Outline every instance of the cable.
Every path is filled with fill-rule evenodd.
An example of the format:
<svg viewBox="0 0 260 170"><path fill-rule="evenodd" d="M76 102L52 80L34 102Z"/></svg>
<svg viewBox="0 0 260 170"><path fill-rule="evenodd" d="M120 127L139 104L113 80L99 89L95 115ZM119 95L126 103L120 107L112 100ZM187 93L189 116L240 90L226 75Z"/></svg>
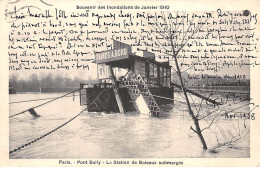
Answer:
<svg viewBox="0 0 260 170"><path fill-rule="evenodd" d="M31 108L30 109L34 109L49 103L56 100L66 96L70 94L80 90L81 88L78 89L73 91L65 94L61 96L55 98L51 100L36 106ZM9 116L9 118L19 115L28 111L29 109L25 110L16 114Z"/></svg>
<svg viewBox="0 0 260 170"><path fill-rule="evenodd" d="M28 102L31 102L45 100L54 99L57 97L53 97L51 98L45 98L30 100L19 101L13 102L8 103L10 104L16 104ZM64 96L67 97L73 97L73 95L69 96ZM74 96L78 96L80 95L76 95Z"/></svg>
<svg viewBox="0 0 260 170"><path fill-rule="evenodd" d="M49 132L34 140L30 141L30 142L20 146L20 147L17 148L12 150L13 151L9 151L9 154L11 154L17 151L18 151L23 148L32 144L32 143L36 143L34 142L38 141L54 132L67 124L73 120L85 111L87 108L83 110L78 114L68 121L59 126L53 130Z"/></svg>
<svg viewBox="0 0 260 170"><path fill-rule="evenodd" d="M19 147L10 151L9 150L9 154L11 154L20 150L23 148L28 146L34 143L51 134L57 130L61 128L76 118L84 112L87 108L87 107L84 109L78 114L66 122L49 132L41 136L40 137L33 140L27 143L22 145ZM89 106L93 104L95 101L106 89L102 90L98 96L93 100Z"/></svg>
<svg viewBox="0 0 260 170"><path fill-rule="evenodd" d="M187 103L185 102L184 102L174 99L161 96L153 95L152 96L159 98L167 99L170 100L178 102L185 104Z"/></svg>

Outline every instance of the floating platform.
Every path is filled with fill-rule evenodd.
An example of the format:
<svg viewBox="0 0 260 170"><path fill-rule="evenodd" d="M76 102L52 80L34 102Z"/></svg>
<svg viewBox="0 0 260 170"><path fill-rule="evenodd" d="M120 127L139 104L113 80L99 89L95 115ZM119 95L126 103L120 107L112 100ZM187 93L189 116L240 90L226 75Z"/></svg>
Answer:
<svg viewBox="0 0 260 170"><path fill-rule="evenodd" d="M81 84L82 88L80 91L80 105L82 106L86 105L89 112L116 112L116 113L120 112L119 109L113 89L112 85L106 85L106 87L105 88L103 84ZM170 87L153 87L149 89L155 101L158 105L158 106L168 104L173 104L173 100L169 100L170 97L170 99L174 99L174 88ZM119 97L121 98L122 103L125 113L130 112L139 112L140 110L137 105L137 100L142 94L140 91L139 95L136 95L136 98L132 98L127 87L119 87L118 90ZM147 98L143 97L148 106L149 104L149 100L148 102ZM169 99L164 99L167 98Z"/></svg>

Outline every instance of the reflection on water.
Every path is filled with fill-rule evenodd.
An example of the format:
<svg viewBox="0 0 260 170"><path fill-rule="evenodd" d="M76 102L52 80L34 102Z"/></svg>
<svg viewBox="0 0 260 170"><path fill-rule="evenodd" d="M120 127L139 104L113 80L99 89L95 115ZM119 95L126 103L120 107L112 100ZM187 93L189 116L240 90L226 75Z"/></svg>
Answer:
<svg viewBox="0 0 260 170"><path fill-rule="evenodd" d="M211 153L207 151L203 151L199 140L195 134L189 128L193 124L186 110L186 105L176 102L173 108L169 105L162 108L163 112L162 117L158 118L136 113L126 114L122 114L116 113L112 114L83 112L79 117L57 131L37 142L15 153L10 155L10 158L163 158L186 157L249 157L249 137L243 141L245 145L244 149L237 149L225 147L220 148L217 153ZM38 108L34 110L42 117L37 118L33 118L28 112L10 119L10 151L52 130L68 120L85 108L80 106L78 97L73 101L73 97L66 97ZM55 97L63 94L16 94L10 96L10 102L16 101ZM36 101L34 102L15 104L10 104L10 115L17 113L44 102L45 101ZM216 145L216 141L214 133L209 130L205 130L204 135L208 146L212 147ZM185 101L177 94L175 94L176 99ZM250 109L247 107L242 109L246 112ZM221 126L225 126L225 121L222 122Z"/></svg>

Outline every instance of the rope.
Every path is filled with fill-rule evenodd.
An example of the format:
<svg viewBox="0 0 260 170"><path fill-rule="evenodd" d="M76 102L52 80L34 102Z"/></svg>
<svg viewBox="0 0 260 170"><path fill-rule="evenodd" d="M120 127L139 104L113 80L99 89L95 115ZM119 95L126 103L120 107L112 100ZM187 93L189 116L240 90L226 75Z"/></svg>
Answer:
<svg viewBox="0 0 260 170"><path fill-rule="evenodd" d="M19 101L11 102L8 104L16 104L28 102L38 101L45 100L54 99L57 97L53 97L51 98L43 98L39 99L29 100ZM68 96L64 96L67 97L73 97L73 95L72 95ZM78 95L74 95L75 96L80 96ZM82 95L83 95L83 94L82 93Z"/></svg>
<svg viewBox="0 0 260 170"><path fill-rule="evenodd" d="M65 94L61 96L55 98L51 100L36 106L31 108L30 109L34 109L49 103L61 98L66 96L77 91L81 89L81 88L78 89L73 91ZM28 111L29 109L25 110L16 114L9 116L9 118L19 115Z"/></svg>
<svg viewBox="0 0 260 170"><path fill-rule="evenodd" d="M23 148L24 148L38 141L51 134L57 130L61 128L72 121L73 120L83 113L87 108L86 108L83 110L75 116L66 122L49 132L41 136L40 137L33 140L25 144L24 144L17 148L10 151L9 150L9 154L11 154L20 150ZM95 100L107 89L103 89L105 90L102 90L98 96L93 100L89 106L95 102Z"/></svg>
<svg viewBox="0 0 260 170"><path fill-rule="evenodd" d="M182 103L186 104L186 102L179 101L175 99L165 97L161 96L153 95L152 96L159 98L167 99L170 100Z"/></svg>

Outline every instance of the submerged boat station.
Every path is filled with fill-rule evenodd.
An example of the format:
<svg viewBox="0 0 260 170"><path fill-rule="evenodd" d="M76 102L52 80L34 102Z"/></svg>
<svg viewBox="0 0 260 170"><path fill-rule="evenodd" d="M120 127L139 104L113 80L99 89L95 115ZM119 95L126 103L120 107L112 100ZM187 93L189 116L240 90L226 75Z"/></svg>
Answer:
<svg viewBox="0 0 260 170"><path fill-rule="evenodd" d="M159 116L160 112L160 105L165 104L173 103L173 100L168 100L174 98L174 88L170 86L171 84L171 67L168 62L159 62L155 60L155 54L147 51L143 51L143 56L138 56L132 53L132 47L126 44L114 40L113 45L113 49L96 53L96 58L95 62L98 68L97 75L100 81L98 84L81 84L80 97L80 105L87 105L88 112L119 112L123 113L136 111L139 112L147 112L154 116ZM113 68L119 68L126 69L127 73L123 76L116 78Z"/></svg>

